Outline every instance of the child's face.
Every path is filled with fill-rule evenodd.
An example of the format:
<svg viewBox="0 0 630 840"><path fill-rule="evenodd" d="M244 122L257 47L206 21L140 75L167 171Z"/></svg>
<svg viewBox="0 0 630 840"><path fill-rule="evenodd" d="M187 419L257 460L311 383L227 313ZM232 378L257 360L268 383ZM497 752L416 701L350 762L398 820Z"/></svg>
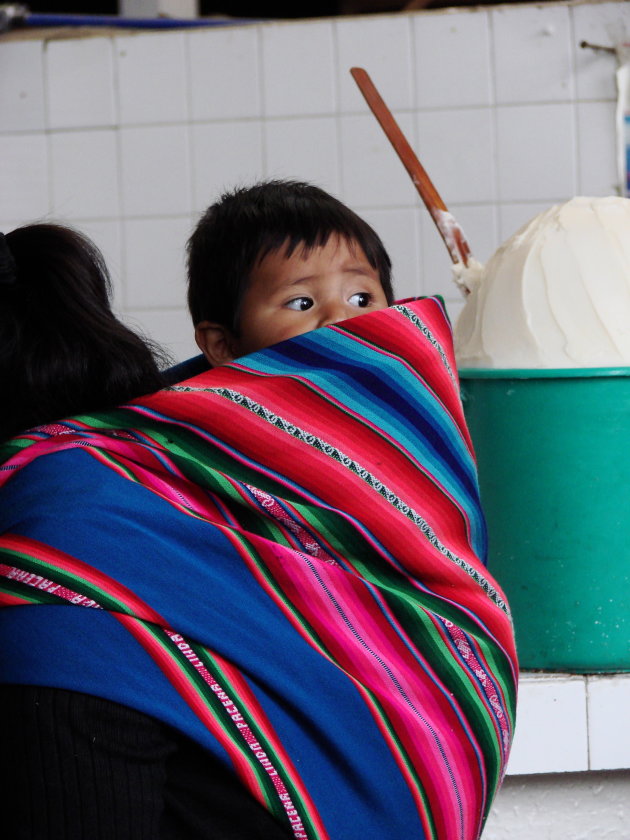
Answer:
<svg viewBox="0 0 630 840"><path fill-rule="evenodd" d="M232 351L235 358L326 325L338 322L371 311L382 309L389 306L377 272L369 263L360 246L333 234L325 246L312 248L307 254L299 247L287 258L284 249L267 254L252 272L249 285L242 299L239 321L240 327L239 335L232 337Z"/></svg>

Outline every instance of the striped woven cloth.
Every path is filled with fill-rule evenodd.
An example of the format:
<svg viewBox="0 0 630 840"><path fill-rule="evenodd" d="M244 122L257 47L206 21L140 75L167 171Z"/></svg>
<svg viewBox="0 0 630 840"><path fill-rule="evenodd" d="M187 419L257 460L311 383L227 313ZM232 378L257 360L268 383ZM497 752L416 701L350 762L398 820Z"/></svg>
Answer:
<svg viewBox="0 0 630 840"><path fill-rule="evenodd" d="M505 598L484 567L486 540L471 445L463 417L448 320L437 297L409 301L295 338L112 411L44 426L4 445L0 473L0 567L3 605L0 634L11 641L0 667L0 680L73 689L123 703L178 728L224 761L247 789L298 838L348 840L418 838L477 839L506 766L514 722L516 662L511 621Z"/></svg>

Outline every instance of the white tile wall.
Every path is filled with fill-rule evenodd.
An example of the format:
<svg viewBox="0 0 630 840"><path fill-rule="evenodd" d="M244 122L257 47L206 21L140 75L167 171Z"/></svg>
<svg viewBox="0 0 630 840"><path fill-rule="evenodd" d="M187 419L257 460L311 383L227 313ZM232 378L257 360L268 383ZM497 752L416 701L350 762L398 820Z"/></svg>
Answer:
<svg viewBox="0 0 630 840"><path fill-rule="evenodd" d="M392 261L392 279L395 296L399 299L423 294L427 290L423 289L420 261L420 240L423 223L420 210L416 208L407 208L403 209L390 209L368 210L363 213L363 217L378 233Z"/></svg>
<svg viewBox="0 0 630 840"><path fill-rule="evenodd" d="M507 772L511 775L521 775L627 769L630 765L630 730L626 724L630 699L630 674L592 675L587 676L525 672L520 677L516 732Z"/></svg>
<svg viewBox="0 0 630 840"><path fill-rule="evenodd" d="M492 11L491 15L494 37L494 71L498 103L567 101L573 96L572 49L570 23L568 6L544 5L536 7L526 6L515 8L502 6Z"/></svg>
<svg viewBox="0 0 630 840"><path fill-rule="evenodd" d="M190 86L192 114L193 120L227 119L244 118L261 116L260 26L244 26L195 31L189 34Z"/></svg>
<svg viewBox="0 0 630 840"><path fill-rule="evenodd" d="M576 84L577 96L581 99L599 100L604 99L614 99L616 95L614 74L616 66L615 56L605 52L582 48L578 45L583 41L602 46L614 47L625 42L630 42L630 8L627 2L577 5L571 9L574 28L574 47L576 55Z"/></svg>
<svg viewBox="0 0 630 840"><path fill-rule="evenodd" d="M310 181L337 195L340 189L339 148L336 119L331 116L267 121L264 126L265 136L266 174L270 177L286 177Z"/></svg>
<svg viewBox="0 0 630 840"><path fill-rule="evenodd" d="M6 220L1 223L0 228L1 232L5 234L21 226L22 222L14 221L10 220Z"/></svg>
<svg viewBox="0 0 630 840"><path fill-rule="evenodd" d="M202 211L223 191L239 185L245 185L261 178L264 174L263 156L264 152L261 121L235 121L220 123L195 124L191 127L193 170L193 201L195 210Z"/></svg>
<svg viewBox="0 0 630 840"><path fill-rule="evenodd" d="M502 204L499 208L499 239L501 242L513 235L519 228L539 213L550 207L549 202L534 202L532 203L510 203Z"/></svg>
<svg viewBox="0 0 630 840"><path fill-rule="evenodd" d="M43 54L40 43L36 41L5 43L0 50L0 110L2 131L14 130L23 131L44 129L45 124Z"/></svg>
<svg viewBox="0 0 630 840"><path fill-rule="evenodd" d="M191 222L189 218L174 217L155 219L129 219L124 222L125 245L124 250L124 266L126 279L125 305L131 309L176 308L182 306L186 295L185 272L185 243L191 231Z"/></svg>
<svg viewBox="0 0 630 840"><path fill-rule="evenodd" d="M442 198L448 207L455 203L493 201L496 195L495 170L495 146L492 113L491 108L460 108L434 112L419 112L417 116L417 148L420 161L427 171Z"/></svg>
<svg viewBox="0 0 630 840"><path fill-rule="evenodd" d="M588 681L588 706L590 766L592 770L626 768L630 766L630 726L628 726L628 715L630 708L630 674L604 677L590 677Z"/></svg>
<svg viewBox="0 0 630 840"><path fill-rule="evenodd" d="M333 46L333 25L331 21L319 22L293 23L285 22L262 25L262 55L264 102L264 113L268 116L282 116L326 114L336 111L335 68Z"/></svg>
<svg viewBox="0 0 630 840"><path fill-rule="evenodd" d="M198 355L200 351L194 341L194 335L189 314L183 306L170 309L152 309L130 310L125 313L124 320L131 328L158 341L170 356L173 361L182 360Z"/></svg>
<svg viewBox="0 0 630 840"><path fill-rule="evenodd" d="M459 221L473 253L479 261L486 262L493 254L503 239L499 234L497 207L493 204L471 204L460 206L453 204L450 209Z"/></svg>
<svg viewBox="0 0 630 840"><path fill-rule="evenodd" d="M80 38L67 40L44 42L46 58L46 75L50 128L90 127L113 125L116 121L116 113L114 92L113 55L113 41L109 38Z"/></svg>
<svg viewBox="0 0 630 840"><path fill-rule="evenodd" d="M618 182L618 175L613 156L601 154L601 150L609 145L609 139L615 128L615 117L616 106L614 102L580 102L577 106L578 168L578 193L584 195L615 195Z"/></svg>
<svg viewBox="0 0 630 840"><path fill-rule="evenodd" d="M522 679L519 688L519 702L515 736L507 771L512 774L523 774L582 771L588 770L588 747L586 685L585 678L577 676L552 676L548 675Z"/></svg>
<svg viewBox="0 0 630 840"><path fill-rule="evenodd" d="M352 65L363 66L372 77L447 204L461 222L476 256L485 261L499 242L537 212L576 193L604 194L616 191L615 56L579 47L581 38L607 46L630 40L630 2L523 4L215 27L47 40L0 38L0 228L45 216L72 220L77 226L96 231L115 267L118 304L151 313L150 322L171 346L190 347L186 318L171 319L181 286L175 276L171 286L165 273L182 270L174 254L160 261L161 273L148 269L147 230L160 228L165 248L169 219L174 224L169 243L223 190L267 176L289 176L316 181L374 223L391 252L400 294L443 292L453 317L462 302L450 279L450 259L403 166L366 106L348 71ZM184 331L177 340L173 323ZM157 318L161 306L170 317Z"/></svg>
<svg viewBox="0 0 630 840"><path fill-rule="evenodd" d="M190 212L192 208L189 142L189 127L184 124L120 129L121 181L123 212L125 216L140 216L171 215Z"/></svg>
<svg viewBox="0 0 630 840"><path fill-rule="evenodd" d="M498 196L501 201L538 200L554 201L569 198L575 194L577 185L575 121L573 105L563 103L556 105L549 104L518 106L505 106L497 108L497 148Z"/></svg>
<svg viewBox="0 0 630 840"><path fill-rule="evenodd" d="M364 206L383 207L400 205L413 206L417 203L418 197L407 173L373 117L367 116L344 116L340 117L341 143L341 175L344 198L353 207L359 208ZM413 147L414 127L411 113L394 113L397 122Z"/></svg>
<svg viewBox="0 0 630 840"><path fill-rule="evenodd" d="M433 293L442 295L446 301L457 301L462 296L452 277L452 262L445 245L435 226L427 214L423 221L421 244L421 251L423 270L423 289L425 294ZM460 222L465 235L474 250L474 239L464 225ZM455 207L453 208L454 216L459 219L460 215Z"/></svg>
<svg viewBox="0 0 630 840"><path fill-rule="evenodd" d="M491 104L493 100L493 81L491 73L491 61L489 16L485 13L465 11L447 14L414 16L413 20L415 55L415 73L416 103L419 108L449 108Z"/></svg>
<svg viewBox="0 0 630 840"><path fill-rule="evenodd" d="M366 16L362 18L339 19L336 24L338 81L340 96L340 108L342 112L367 112L368 106L348 70L355 66L364 68L391 109L407 109L413 107L411 44L410 19L406 16L371 17Z"/></svg>
<svg viewBox="0 0 630 840"><path fill-rule="evenodd" d="M17 221L21 223L44 216L49 210L49 166L47 145L45 135L40 133L27 134L13 133L0 136L0 219Z"/></svg>
<svg viewBox="0 0 630 840"><path fill-rule="evenodd" d="M186 46L185 35L180 32L170 32L125 36L114 39L114 48L117 62L119 119L121 125L182 122L188 119L188 82L186 68Z"/></svg>
<svg viewBox="0 0 630 840"><path fill-rule="evenodd" d="M52 180L52 199L56 214L78 218L114 217L119 215L120 209L118 152L115 131L110 129L77 131L56 131L50 133L50 161Z"/></svg>

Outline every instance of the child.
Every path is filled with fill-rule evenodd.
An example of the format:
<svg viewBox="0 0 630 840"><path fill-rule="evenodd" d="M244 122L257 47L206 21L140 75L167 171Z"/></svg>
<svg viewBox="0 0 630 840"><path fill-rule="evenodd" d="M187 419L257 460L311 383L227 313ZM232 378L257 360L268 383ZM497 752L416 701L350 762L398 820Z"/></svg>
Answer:
<svg viewBox="0 0 630 840"><path fill-rule="evenodd" d="M194 323L196 341L210 365L217 366L254 351L305 332L370 311L384 308L393 302L390 258L375 231L351 209L318 187L303 182L272 180L226 193L204 213L188 243L189 306Z"/></svg>

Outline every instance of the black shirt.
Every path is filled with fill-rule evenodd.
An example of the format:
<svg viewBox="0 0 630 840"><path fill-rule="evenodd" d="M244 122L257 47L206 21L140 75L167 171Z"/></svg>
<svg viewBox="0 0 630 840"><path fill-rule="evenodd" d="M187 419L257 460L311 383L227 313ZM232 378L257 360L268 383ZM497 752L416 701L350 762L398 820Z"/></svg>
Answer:
<svg viewBox="0 0 630 840"><path fill-rule="evenodd" d="M2 835L11 840L205 840L285 840L293 834L273 818L243 787L233 771L206 750L165 724L139 712L106 700L62 689L1 685L0 748Z"/></svg>

